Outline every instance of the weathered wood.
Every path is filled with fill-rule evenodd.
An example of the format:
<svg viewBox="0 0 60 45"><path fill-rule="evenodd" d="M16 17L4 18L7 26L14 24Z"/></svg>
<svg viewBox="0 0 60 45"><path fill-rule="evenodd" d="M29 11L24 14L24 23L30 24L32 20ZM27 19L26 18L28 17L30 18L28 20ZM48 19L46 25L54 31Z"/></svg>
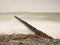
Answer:
<svg viewBox="0 0 60 45"><path fill-rule="evenodd" d="M40 37L46 39L44 38L49 39L54 39L52 37L41 31L37 29L31 25L19 18L20 17L15 16L15 18L19 20L21 22L32 31L37 35L40 36Z"/></svg>

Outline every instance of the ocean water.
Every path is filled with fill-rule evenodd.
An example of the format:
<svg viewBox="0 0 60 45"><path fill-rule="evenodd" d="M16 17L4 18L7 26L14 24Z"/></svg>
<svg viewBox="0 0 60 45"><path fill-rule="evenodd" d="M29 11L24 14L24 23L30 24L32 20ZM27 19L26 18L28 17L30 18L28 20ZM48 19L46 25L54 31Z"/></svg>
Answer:
<svg viewBox="0 0 60 45"><path fill-rule="evenodd" d="M17 16L23 20L27 22L31 25L38 29L39 30L40 30L49 35L53 37L54 38L59 38L60 40L60 13L0 13L0 32L1 34L5 34L18 33L25 33L23 34L34 33L28 29L24 24L20 22L16 19L15 18L14 16L16 15Z"/></svg>

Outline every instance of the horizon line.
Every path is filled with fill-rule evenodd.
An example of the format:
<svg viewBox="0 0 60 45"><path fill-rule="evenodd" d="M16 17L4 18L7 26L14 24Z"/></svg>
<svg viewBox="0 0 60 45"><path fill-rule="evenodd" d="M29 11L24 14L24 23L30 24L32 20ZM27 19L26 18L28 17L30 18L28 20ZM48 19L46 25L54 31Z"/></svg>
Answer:
<svg viewBox="0 0 60 45"><path fill-rule="evenodd" d="M0 14L4 14L5 13L5 14L14 13L60 13L60 12L28 12L30 11L24 12L25 11L21 12L23 11L20 12L0 12Z"/></svg>

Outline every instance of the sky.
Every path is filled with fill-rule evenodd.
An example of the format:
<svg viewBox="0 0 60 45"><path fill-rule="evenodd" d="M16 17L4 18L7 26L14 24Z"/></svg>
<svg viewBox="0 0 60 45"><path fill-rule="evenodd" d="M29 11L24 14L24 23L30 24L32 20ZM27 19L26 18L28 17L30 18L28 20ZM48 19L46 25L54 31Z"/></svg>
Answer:
<svg viewBox="0 0 60 45"><path fill-rule="evenodd" d="M60 0L0 0L0 12L60 12Z"/></svg>

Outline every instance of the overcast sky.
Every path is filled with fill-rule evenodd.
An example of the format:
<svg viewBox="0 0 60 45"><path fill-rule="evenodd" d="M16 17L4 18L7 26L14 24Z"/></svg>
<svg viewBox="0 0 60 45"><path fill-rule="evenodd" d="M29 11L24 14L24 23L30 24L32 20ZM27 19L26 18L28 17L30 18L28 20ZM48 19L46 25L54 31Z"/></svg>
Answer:
<svg viewBox="0 0 60 45"><path fill-rule="evenodd" d="M24 11L28 12L26 11L31 12L60 12L60 0L0 0L0 12L19 12L23 11L26 12Z"/></svg>

